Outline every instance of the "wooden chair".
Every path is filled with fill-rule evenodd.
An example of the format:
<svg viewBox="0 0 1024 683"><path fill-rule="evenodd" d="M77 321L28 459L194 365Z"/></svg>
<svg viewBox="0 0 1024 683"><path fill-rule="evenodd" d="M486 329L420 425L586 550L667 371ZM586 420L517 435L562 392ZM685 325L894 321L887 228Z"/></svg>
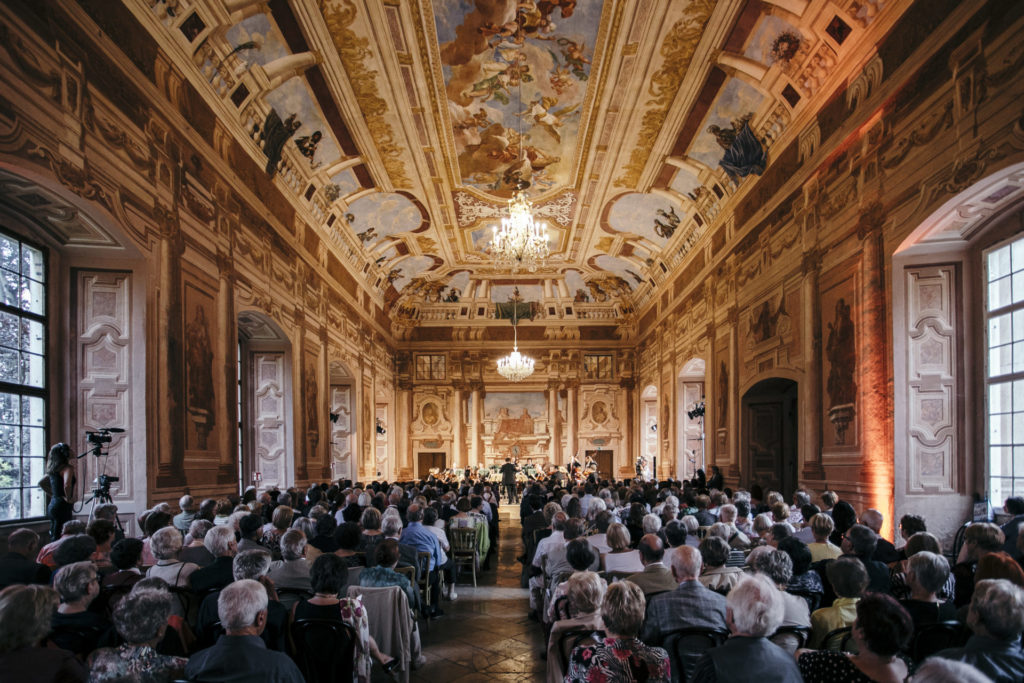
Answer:
<svg viewBox="0 0 1024 683"><path fill-rule="evenodd" d="M686 681L691 679L698 660L707 651L723 644L729 636L729 632L725 630L700 628L687 628L669 632L664 639L663 646L669 653L672 681Z"/></svg>
<svg viewBox="0 0 1024 683"><path fill-rule="evenodd" d="M477 548L477 531L475 527L463 528L454 527L448 530L450 544L455 565L453 581L457 581L459 566L469 566L472 572L474 588L477 584L476 570L479 559Z"/></svg>
<svg viewBox="0 0 1024 683"><path fill-rule="evenodd" d="M968 634L963 624L955 620L922 625L917 629L913 637L907 653L915 663L920 662L929 656L943 649L961 646L965 643Z"/></svg>
<svg viewBox="0 0 1024 683"><path fill-rule="evenodd" d="M283 606L290 611L292 607L303 599L308 599L312 598L314 594L312 590L308 589L293 587L278 587L276 590L280 601Z"/></svg>
<svg viewBox="0 0 1024 683"><path fill-rule="evenodd" d="M849 647L852 640L852 626L847 626L830 631L822 641L820 649L847 652L856 652Z"/></svg>
<svg viewBox="0 0 1024 683"><path fill-rule="evenodd" d="M809 636L810 631L810 627L800 626L781 626L769 638L770 641L781 647L791 654L795 654L796 650L804 647Z"/></svg>
<svg viewBox="0 0 1024 683"><path fill-rule="evenodd" d="M292 640L295 646L295 658L298 665L308 683L330 683L341 680L351 680L353 676L355 651L357 636L352 628L340 620L307 618L296 620L291 627Z"/></svg>

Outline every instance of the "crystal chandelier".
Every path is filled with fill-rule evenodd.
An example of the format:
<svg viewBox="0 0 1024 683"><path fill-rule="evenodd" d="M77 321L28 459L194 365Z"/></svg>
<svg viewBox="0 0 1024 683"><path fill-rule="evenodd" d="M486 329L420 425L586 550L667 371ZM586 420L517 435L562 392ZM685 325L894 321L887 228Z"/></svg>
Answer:
<svg viewBox="0 0 1024 683"><path fill-rule="evenodd" d="M497 370L500 375L513 382L518 382L530 376L534 371L534 359L518 352L517 325L517 311L520 300L518 289L516 287L515 294L512 299L513 309L512 322L514 333L514 347L511 353L497 360Z"/></svg>
<svg viewBox="0 0 1024 683"><path fill-rule="evenodd" d="M532 212L532 204L527 200L523 191L528 184L521 180L512 198L508 202L508 217L501 218L501 227L492 226L493 235L489 251L496 261L510 266L514 273L523 268L531 272L536 271L538 263L549 255L549 250L547 226L542 222L535 221Z"/></svg>

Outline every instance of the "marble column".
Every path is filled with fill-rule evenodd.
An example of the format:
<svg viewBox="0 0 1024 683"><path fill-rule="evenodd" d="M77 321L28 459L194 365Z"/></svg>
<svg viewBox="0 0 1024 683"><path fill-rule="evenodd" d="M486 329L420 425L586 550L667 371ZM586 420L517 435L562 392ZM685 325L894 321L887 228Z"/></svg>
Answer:
<svg viewBox="0 0 1024 683"><path fill-rule="evenodd" d="M630 377L620 380L620 387L624 392L625 414L625 419L622 426L624 452L616 457L612 467L612 476L618 477L618 467L632 467L636 460L637 454L643 450L643 444L635 443L635 426L637 411L635 385L635 379ZM640 451L634 451L638 446Z"/></svg>
<svg viewBox="0 0 1024 683"><path fill-rule="evenodd" d="M290 486L295 484L297 480L305 480L308 475L307 461L308 457L307 417L304 410L305 402L304 367L305 315L300 309L294 313L294 334L291 339L292 401L293 424L295 427L292 442L294 457L294 471L285 473L284 480L286 485Z"/></svg>
<svg viewBox="0 0 1024 683"><path fill-rule="evenodd" d="M477 467L482 464L481 441L482 406L483 394L481 387L477 384L473 384L471 388L470 401L471 399L470 414L470 463L473 467Z"/></svg>
<svg viewBox="0 0 1024 683"><path fill-rule="evenodd" d="M455 384L453 394L453 407L452 414L453 430L452 461L456 467L465 467L468 463L467 453L465 453L464 414L463 396L464 396L463 386L460 384Z"/></svg>
<svg viewBox="0 0 1024 683"><path fill-rule="evenodd" d="M803 404L801 408L804 418L801 422L803 426L804 445L803 449L804 461L801 478L805 480L823 481L825 477L822 461L822 368L820 320L820 294L819 290L820 254L814 247L803 256L801 290L802 318L801 342L805 358L804 369Z"/></svg>

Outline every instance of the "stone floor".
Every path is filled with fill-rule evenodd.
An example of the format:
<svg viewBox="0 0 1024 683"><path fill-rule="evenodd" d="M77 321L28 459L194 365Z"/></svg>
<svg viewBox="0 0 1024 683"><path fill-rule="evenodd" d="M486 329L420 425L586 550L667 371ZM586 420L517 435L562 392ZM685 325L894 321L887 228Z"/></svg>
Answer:
<svg viewBox="0 0 1024 683"><path fill-rule="evenodd" d="M471 574L460 573L457 586L458 599L453 602L441 601L445 616L433 622L423 632L423 650L428 663L413 673L409 681L413 683L472 683L488 681L544 681L545 663L540 656L544 648L540 624L528 619L528 591L520 587L519 579L521 566L514 558L522 551L517 504L500 508L500 537L496 558L492 555L492 567L488 572L477 571L477 587L473 588ZM373 681L382 683L391 680L376 666Z"/></svg>

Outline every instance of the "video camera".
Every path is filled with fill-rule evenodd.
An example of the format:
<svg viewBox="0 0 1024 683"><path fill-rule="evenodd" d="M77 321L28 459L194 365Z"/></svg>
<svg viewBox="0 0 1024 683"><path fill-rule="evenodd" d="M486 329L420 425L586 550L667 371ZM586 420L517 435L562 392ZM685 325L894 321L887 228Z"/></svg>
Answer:
<svg viewBox="0 0 1024 683"><path fill-rule="evenodd" d="M113 436L109 429L102 429L98 431L86 431L87 442L95 446L102 446L100 445L111 443Z"/></svg>
<svg viewBox="0 0 1024 683"><path fill-rule="evenodd" d="M110 488L112 483L120 481L119 477L106 474L100 474L94 481L96 487L92 492L95 497L110 499Z"/></svg>

